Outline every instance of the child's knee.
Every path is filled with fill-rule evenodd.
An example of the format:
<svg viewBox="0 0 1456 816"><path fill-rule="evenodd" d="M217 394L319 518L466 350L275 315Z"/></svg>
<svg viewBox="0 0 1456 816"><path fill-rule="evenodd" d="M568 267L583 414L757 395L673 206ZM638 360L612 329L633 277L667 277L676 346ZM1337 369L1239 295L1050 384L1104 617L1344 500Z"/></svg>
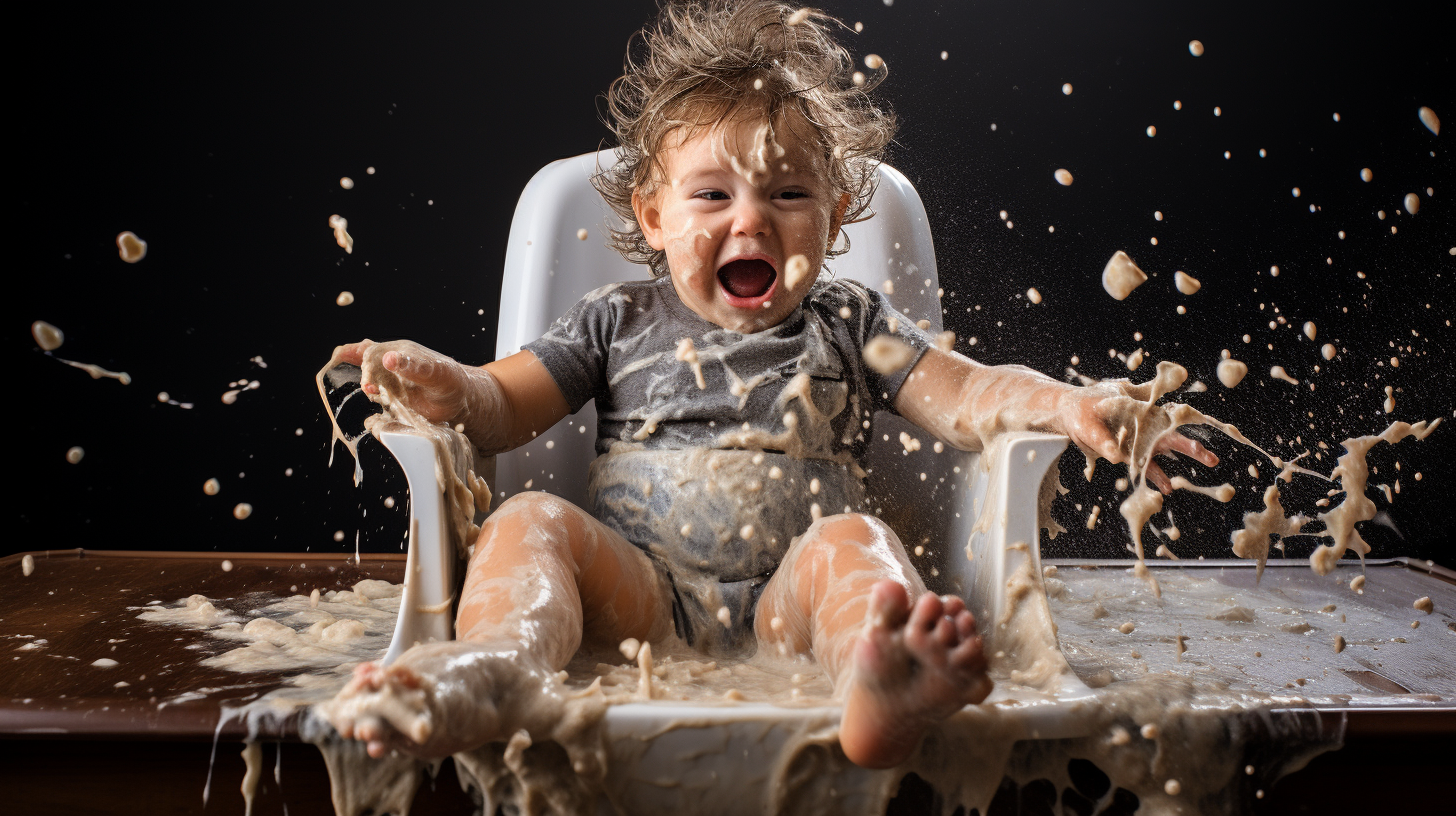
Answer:
<svg viewBox="0 0 1456 816"><path fill-rule="evenodd" d="M804 541L805 546L854 546L865 548L898 547L899 538L890 527L879 518L864 513L844 513L819 519L805 532Z"/></svg>

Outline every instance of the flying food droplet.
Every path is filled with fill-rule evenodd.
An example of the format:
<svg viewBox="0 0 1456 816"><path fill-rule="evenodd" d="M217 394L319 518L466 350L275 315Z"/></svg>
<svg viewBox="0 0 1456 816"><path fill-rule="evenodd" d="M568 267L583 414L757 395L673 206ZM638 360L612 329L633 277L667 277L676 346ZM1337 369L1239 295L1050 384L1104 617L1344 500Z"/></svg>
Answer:
<svg viewBox="0 0 1456 816"><path fill-rule="evenodd" d="M879 55L871 53L864 57L864 65L871 70L878 70L883 67L884 61Z"/></svg>
<svg viewBox="0 0 1456 816"><path fill-rule="evenodd" d="M1071 83L1064 83L1062 86L1062 91L1064 95L1071 95L1073 91L1073 87Z"/></svg>
<svg viewBox="0 0 1456 816"><path fill-rule="evenodd" d="M346 219L336 214L332 214L328 220L329 227L333 230L336 243L339 247L344 249L346 253L351 254L354 243L352 236L347 231L348 223Z"/></svg>
<svg viewBox="0 0 1456 816"><path fill-rule="evenodd" d="M577 239L581 241L585 241L589 236L589 232L586 228L581 228L577 230L576 235Z"/></svg>
<svg viewBox="0 0 1456 816"><path fill-rule="evenodd" d="M1280 271L1278 265L1271 265L1269 272L1272 277L1278 277Z"/></svg>
<svg viewBox="0 0 1456 816"><path fill-rule="evenodd" d="M1184 295L1192 295L1199 291L1201 287L1201 282L1195 278L1180 270L1175 272L1174 280L1176 288Z"/></svg>
<svg viewBox="0 0 1456 816"><path fill-rule="evenodd" d="M1164 789L1166 794L1170 796L1178 796L1181 792L1181 784L1179 780L1175 779L1169 779L1165 781Z"/></svg>
<svg viewBox="0 0 1456 816"><path fill-rule="evenodd" d="M1270 368L1269 377L1281 380L1294 385L1299 385L1299 380L1290 375L1281 365L1275 365Z"/></svg>
<svg viewBox="0 0 1456 816"><path fill-rule="evenodd" d="M29 576L34 572L35 566L34 556L30 554L25 554L21 560L21 565L24 578Z"/></svg>
<svg viewBox="0 0 1456 816"><path fill-rule="evenodd" d="M1200 41L1195 39L1189 42L1188 47L1190 53L1196 57L1201 57L1204 53L1204 46Z"/></svg>
<svg viewBox="0 0 1456 816"><path fill-rule="evenodd" d="M349 177L340 177L339 184L342 189L349 190L354 187L354 181Z"/></svg>
<svg viewBox="0 0 1456 816"><path fill-rule="evenodd" d="M1360 172L1360 178L1366 182L1370 182L1373 178L1373 174L1370 168L1362 168Z"/></svg>
<svg viewBox="0 0 1456 816"><path fill-rule="evenodd" d="M887 335L877 335L864 345L863 358L870 367L881 374L888 375L898 371L908 364L914 355L914 351L909 345L894 337Z"/></svg>
<svg viewBox="0 0 1456 816"><path fill-rule="evenodd" d="M1217 377L1226 388L1235 388L1247 374L1248 368L1245 363L1230 358L1220 361L1217 367Z"/></svg>
<svg viewBox="0 0 1456 816"><path fill-rule="evenodd" d="M1034 287L1027 290L1026 295L1029 301L1034 304L1040 304L1043 300L1041 293Z"/></svg>
<svg viewBox="0 0 1456 816"><path fill-rule="evenodd" d="M1321 347L1321 354L1325 360L1331 360L1336 355L1337 351L1335 347L1331 344L1327 343Z"/></svg>
<svg viewBox="0 0 1456 816"><path fill-rule="evenodd" d="M142 260L147 252L147 243L130 231L123 231L116 236L116 243L118 247L120 259L128 263L136 263Z"/></svg>
<svg viewBox="0 0 1456 816"><path fill-rule="evenodd" d="M786 276L786 282L789 290L795 290L799 285L809 274L809 261L805 255L793 255L787 261L785 266Z"/></svg>
<svg viewBox="0 0 1456 816"><path fill-rule="evenodd" d="M1434 605L1432 599L1428 596L1424 596L1414 601L1413 608L1426 614L1432 614L1434 610Z"/></svg>
<svg viewBox="0 0 1456 816"><path fill-rule="evenodd" d="M1126 362L1126 366L1129 371L1134 371L1141 366L1144 360L1144 354L1142 350L1138 349L1127 356Z"/></svg>
<svg viewBox="0 0 1456 816"><path fill-rule="evenodd" d="M800 8L791 14L785 21L787 26L795 26L801 24L806 21L810 13L810 8Z"/></svg>
<svg viewBox="0 0 1456 816"><path fill-rule="evenodd" d="M1181 110L1182 104L1180 100L1175 100L1173 106L1175 110Z"/></svg>
<svg viewBox="0 0 1456 816"><path fill-rule="evenodd" d="M1215 116L1220 118L1221 114L1221 107L1215 106L1213 110Z"/></svg>
<svg viewBox="0 0 1456 816"><path fill-rule="evenodd" d="M203 489L204 493L209 496L219 494L221 487L219 480L215 478L209 478L204 482Z"/></svg>
<svg viewBox="0 0 1456 816"><path fill-rule="evenodd" d="M1293 197L1297 198L1301 196L1301 191L1299 187L1292 188L1292 193Z"/></svg>
<svg viewBox="0 0 1456 816"><path fill-rule="evenodd" d="M1435 135L1439 135L1440 127L1440 121L1436 113L1429 107L1423 106L1419 108L1418 115L1421 122Z"/></svg>
<svg viewBox="0 0 1456 816"><path fill-rule="evenodd" d="M1149 125L1146 129L1146 135L1149 137L1155 137L1157 132L1156 126Z"/></svg>
<svg viewBox="0 0 1456 816"><path fill-rule="evenodd" d="M1311 340L1315 340L1317 333L1317 326L1311 321L1306 321L1302 327L1304 335Z"/></svg>
<svg viewBox="0 0 1456 816"><path fill-rule="evenodd" d="M52 351L60 347L64 341L64 332L57 327L44 321L37 320L32 323L31 329L33 337L39 347L46 351Z"/></svg>
<svg viewBox="0 0 1456 816"><path fill-rule="evenodd" d="M1073 182L1073 177L1071 173L1065 169L1059 169L1055 171L1054 176L1057 182L1064 186L1070 186Z"/></svg>
<svg viewBox="0 0 1456 816"><path fill-rule="evenodd" d="M221 569L225 572L231 572L234 566L233 563L229 560L224 559L220 565Z"/></svg>
<svg viewBox="0 0 1456 816"><path fill-rule="evenodd" d="M862 87L866 81L865 75L862 72L856 71L852 74L851 79L852 83L857 87Z"/></svg>
<svg viewBox="0 0 1456 816"><path fill-rule="evenodd" d="M66 451L65 458L71 464L79 464L84 457L85 453L84 448L77 446L73 446Z"/></svg>
<svg viewBox="0 0 1456 816"><path fill-rule="evenodd" d="M1261 148L1259 151L1259 155L1262 159L1263 158L1267 156L1267 152L1265 149Z"/></svg>
<svg viewBox="0 0 1456 816"><path fill-rule="evenodd" d="M1414 193L1408 193L1404 198L1404 207L1408 213L1412 215L1417 214L1420 208L1420 201L1418 196Z"/></svg>
<svg viewBox="0 0 1456 816"><path fill-rule="evenodd" d="M236 519L242 520L248 518L252 513L253 509L251 505L247 503L238 503L233 510L233 514Z"/></svg>
<svg viewBox="0 0 1456 816"><path fill-rule="evenodd" d="M348 306L354 303L355 298L351 291L341 291L336 298L337 305L342 306Z"/></svg>
<svg viewBox="0 0 1456 816"><path fill-rule="evenodd" d="M1115 299L1120 301L1126 299L1132 291L1147 280L1147 276L1124 251L1118 250L1106 264L1102 273L1102 283L1105 290Z"/></svg>

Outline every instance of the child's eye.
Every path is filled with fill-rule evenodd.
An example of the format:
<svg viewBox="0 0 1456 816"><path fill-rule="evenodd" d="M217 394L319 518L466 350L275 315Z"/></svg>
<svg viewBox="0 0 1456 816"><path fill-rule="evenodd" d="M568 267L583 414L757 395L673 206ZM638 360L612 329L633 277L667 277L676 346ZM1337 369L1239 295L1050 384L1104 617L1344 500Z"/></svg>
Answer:
<svg viewBox="0 0 1456 816"><path fill-rule="evenodd" d="M716 190L706 190L696 193L694 197L712 201L722 201L728 199L728 195L722 191Z"/></svg>
<svg viewBox="0 0 1456 816"><path fill-rule="evenodd" d="M787 190L780 193L778 197L791 200L805 199L811 197L808 192L800 190Z"/></svg>

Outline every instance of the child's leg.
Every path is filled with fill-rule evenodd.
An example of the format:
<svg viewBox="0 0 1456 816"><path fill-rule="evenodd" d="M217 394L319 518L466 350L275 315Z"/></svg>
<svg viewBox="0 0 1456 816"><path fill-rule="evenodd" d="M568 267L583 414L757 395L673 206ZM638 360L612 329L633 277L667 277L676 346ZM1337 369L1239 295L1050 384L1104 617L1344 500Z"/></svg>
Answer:
<svg viewBox="0 0 1456 816"><path fill-rule="evenodd" d="M353 680L325 710L342 735L366 741L372 756L394 747L427 756L443 756L507 736L519 728L538 724L515 719L529 716L532 700L554 685L550 675L567 664L585 637L615 644L628 636L648 640L665 636L671 629L671 609L655 567L643 552L572 503L544 493L521 493L501 505L484 525L467 573L457 617L457 641L416 645L387 668L374 663L360 665Z"/></svg>
<svg viewBox="0 0 1456 816"><path fill-rule="evenodd" d="M857 513L824 518L812 526L789 552L759 601L755 628L762 647L790 652L811 651L833 679L844 708L839 741L849 759L865 767L890 767L908 758L929 726L971 703L981 702L991 689L973 617L959 598L927 594L896 535L878 519Z"/></svg>

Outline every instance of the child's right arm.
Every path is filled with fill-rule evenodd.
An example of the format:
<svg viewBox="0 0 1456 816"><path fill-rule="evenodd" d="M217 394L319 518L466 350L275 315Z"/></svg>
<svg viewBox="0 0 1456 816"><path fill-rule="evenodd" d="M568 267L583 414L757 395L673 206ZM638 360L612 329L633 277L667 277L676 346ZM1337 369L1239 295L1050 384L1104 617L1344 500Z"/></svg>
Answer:
<svg viewBox="0 0 1456 816"><path fill-rule="evenodd" d="M549 428L570 413L568 403L551 376L530 351L523 351L481 367L470 367L408 340L379 343L367 340L338 348L337 355L341 361L361 366L363 390L373 398L383 393L405 400L407 405L430 421L459 426L484 456L514 449Z"/></svg>

